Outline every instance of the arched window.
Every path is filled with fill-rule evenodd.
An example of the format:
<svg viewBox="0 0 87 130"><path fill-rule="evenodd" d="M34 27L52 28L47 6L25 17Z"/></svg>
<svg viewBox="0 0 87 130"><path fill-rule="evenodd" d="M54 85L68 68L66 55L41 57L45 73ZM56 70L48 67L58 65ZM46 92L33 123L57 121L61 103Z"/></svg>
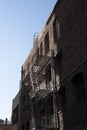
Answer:
<svg viewBox="0 0 87 130"><path fill-rule="evenodd" d="M47 33L44 40L45 48L45 56L49 51L49 33Z"/></svg>
<svg viewBox="0 0 87 130"><path fill-rule="evenodd" d="M62 70L62 51L60 50L56 56L55 59L56 72L56 73L61 74Z"/></svg>
<svg viewBox="0 0 87 130"><path fill-rule="evenodd" d="M79 73L77 74L76 74L72 80L73 84L75 85L78 99L81 99L85 97L85 91L84 80L83 73Z"/></svg>
<svg viewBox="0 0 87 130"><path fill-rule="evenodd" d="M57 43L58 39L59 41L60 33L60 28L58 19L57 17L54 21L53 26L54 38L54 42Z"/></svg>

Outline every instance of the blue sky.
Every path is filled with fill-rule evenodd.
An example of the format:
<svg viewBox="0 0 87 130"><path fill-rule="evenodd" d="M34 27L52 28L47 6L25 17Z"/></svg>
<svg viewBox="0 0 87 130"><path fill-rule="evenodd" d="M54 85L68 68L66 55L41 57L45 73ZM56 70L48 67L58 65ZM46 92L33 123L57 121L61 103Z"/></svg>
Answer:
<svg viewBox="0 0 87 130"><path fill-rule="evenodd" d="M44 27L45 23L49 16L57 0L0 0L0 118L3 119L8 118L9 120L11 116L12 106L12 100L16 95L19 89L19 81L21 77L21 67L28 55L30 50L31 50L33 43L33 36L35 32L41 32L42 28Z"/></svg>

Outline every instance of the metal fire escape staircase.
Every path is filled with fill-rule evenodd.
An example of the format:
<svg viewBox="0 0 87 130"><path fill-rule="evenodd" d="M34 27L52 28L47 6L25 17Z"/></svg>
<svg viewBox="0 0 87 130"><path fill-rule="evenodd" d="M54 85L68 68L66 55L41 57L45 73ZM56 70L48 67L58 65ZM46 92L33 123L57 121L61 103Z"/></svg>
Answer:
<svg viewBox="0 0 87 130"><path fill-rule="evenodd" d="M31 99L32 102L33 100L33 98L37 105L37 102L44 98L51 93L53 94L53 111L54 115L52 115L52 119L54 123L50 125L44 124L45 125L41 124L39 124L43 126L42 127L46 129L46 128L50 129L48 128L55 128L55 130L58 128L57 115L55 100L55 90L56 92L55 86L54 75L53 60L53 55L51 58L51 56L40 55L36 53L35 54L33 57L32 62L32 66L30 76L31 81L32 85L32 89L30 90L29 95ZM50 63L51 65L51 77L52 81L50 81L47 85L45 78L45 74L46 68ZM36 117L35 118L35 113L32 118L32 119L36 118L36 122L38 119L38 117ZM34 120L34 124L36 125L34 125L36 128L37 130L37 125ZM38 107L37 110L39 110Z"/></svg>
<svg viewBox="0 0 87 130"><path fill-rule="evenodd" d="M30 92L29 94L32 99L35 95L35 93L38 97L38 99L45 98L51 91L52 93L52 88L51 81L48 85L46 82L45 77L45 71L46 67L50 62L50 57L41 55L37 55L37 52L33 57L32 66L33 64L32 70L30 74L30 76L32 84L32 88L33 88Z"/></svg>

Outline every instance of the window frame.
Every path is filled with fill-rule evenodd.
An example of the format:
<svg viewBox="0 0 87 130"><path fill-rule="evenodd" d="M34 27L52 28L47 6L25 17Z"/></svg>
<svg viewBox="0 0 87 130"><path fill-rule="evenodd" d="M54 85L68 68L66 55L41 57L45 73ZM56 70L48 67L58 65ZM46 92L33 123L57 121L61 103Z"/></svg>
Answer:
<svg viewBox="0 0 87 130"><path fill-rule="evenodd" d="M45 51L45 56L49 51L50 47L49 42L49 32L47 32L44 38Z"/></svg>
<svg viewBox="0 0 87 130"><path fill-rule="evenodd" d="M82 72L81 72L77 74L73 77L72 81L74 85L76 88L77 98L80 100L84 99L86 96L85 88L84 81L84 77Z"/></svg>
<svg viewBox="0 0 87 130"><path fill-rule="evenodd" d="M53 32L54 42L57 43L60 37L60 26L59 22L58 17L56 17L53 23Z"/></svg>

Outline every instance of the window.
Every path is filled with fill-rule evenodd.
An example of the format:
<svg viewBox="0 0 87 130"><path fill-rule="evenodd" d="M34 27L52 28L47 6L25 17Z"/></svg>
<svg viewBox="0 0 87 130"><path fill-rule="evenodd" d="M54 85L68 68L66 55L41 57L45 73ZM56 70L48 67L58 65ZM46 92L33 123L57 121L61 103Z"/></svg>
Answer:
<svg viewBox="0 0 87 130"><path fill-rule="evenodd" d="M45 46L45 55L48 53L49 49L49 33L47 33L44 40Z"/></svg>
<svg viewBox="0 0 87 130"><path fill-rule="evenodd" d="M26 126L26 130L29 130L29 121L28 121Z"/></svg>
<svg viewBox="0 0 87 130"><path fill-rule="evenodd" d="M41 120L41 124L42 126L47 125L47 118L45 117L44 116Z"/></svg>
<svg viewBox="0 0 87 130"><path fill-rule="evenodd" d="M22 103L25 103L25 94L22 98Z"/></svg>
<svg viewBox="0 0 87 130"><path fill-rule="evenodd" d="M85 93L84 82L84 78L82 73L78 73L77 76L76 74L72 81L76 88L76 91L78 99L81 99L85 97Z"/></svg>
<svg viewBox="0 0 87 130"><path fill-rule="evenodd" d="M12 119L12 123L14 124L18 122L18 105L13 112Z"/></svg>
<svg viewBox="0 0 87 130"><path fill-rule="evenodd" d="M64 108L66 104L66 88L64 84L63 86L61 86L59 93L61 97L61 100L62 108Z"/></svg>
<svg viewBox="0 0 87 130"><path fill-rule="evenodd" d="M60 36L60 30L58 18L56 18L53 24L53 28L54 36L54 42L57 42Z"/></svg>
<svg viewBox="0 0 87 130"><path fill-rule="evenodd" d="M25 125L23 123L22 128L22 130L25 130Z"/></svg>
<svg viewBox="0 0 87 130"><path fill-rule="evenodd" d="M56 73L60 74L62 71L62 53L63 52L59 51L55 59L56 72Z"/></svg>
<svg viewBox="0 0 87 130"><path fill-rule="evenodd" d="M47 83L51 81L51 65L48 65L46 69L46 79Z"/></svg>
<svg viewBox="0 0 87 130"><path fill-rule="evenodd" d="M52 114L53 114L53 96L50 96L48 101L49 105L49 113Z"/></svg>

